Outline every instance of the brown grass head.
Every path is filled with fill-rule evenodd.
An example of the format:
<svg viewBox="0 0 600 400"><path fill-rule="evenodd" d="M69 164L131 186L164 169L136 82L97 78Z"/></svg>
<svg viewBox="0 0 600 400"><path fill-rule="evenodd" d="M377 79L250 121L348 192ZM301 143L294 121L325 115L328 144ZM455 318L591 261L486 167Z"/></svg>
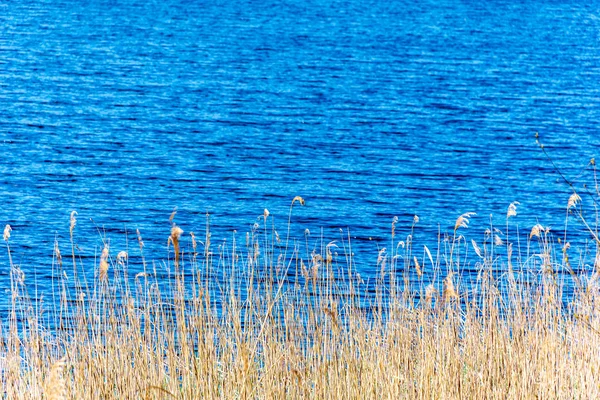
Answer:
<svg viewBox="0 0 600 400"><path fill-rule="evenodd" d="M300 196L295 196L292 201L292 207L297 200L299 202L301 206L304 206L305 204L305 200Z"/></svg>
<svg viewBox="0 0 600 400"><path fill-rule="evenodd" d="M301 267L301 274L307 281L310 277L310 275L307 268L303 261L302 260L300 261Z"/></svg>
<svg viewBox="0 0 600 400"><path fill-rule="evenodd" d="M335 307L331 308L327 307L323 307L323 311L330 319L334 327L338 328L338 313L336 308Z"/></svg>
<svg viewBox="0 0 600 400"><path fill-rule="evenodd" d="M416 256L414 256L415 270L418 276L420 277L422 276L422 272L421 267Z"/></svg>
<svg viewBox="0 0 600 400"><path fill-rule="evenodd" d="M455 288L452 277L454 275L451 271L446 278L444 280L444 288L443 295L444 301L449 301L453 299L458 299L459 297L458 293Z"/></svg>
<svg viewBox="0 0 600 400"><path fill-rule="evenodd" d="M169 242L173 244L175 255L175 265L179 265L180 248L179 241L181 236L184 232L182 229L174 224L172 228L171 229L171 233L169 238Z"/></svg>

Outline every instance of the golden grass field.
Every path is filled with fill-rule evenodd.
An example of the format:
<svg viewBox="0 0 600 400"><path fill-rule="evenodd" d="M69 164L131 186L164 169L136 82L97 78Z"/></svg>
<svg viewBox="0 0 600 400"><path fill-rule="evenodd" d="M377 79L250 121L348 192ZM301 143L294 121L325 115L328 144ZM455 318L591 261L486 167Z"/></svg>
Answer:
<svg viewBox="0 0 600 400"><path fill-rule="evenodd" d="M519 203L509 205L502 237L489 227L478 242L462 236L478 228L468 226L471 214L460 215L453 230L428 247L415 248L411 236L400 238L396 235L397 220L392 221L389 250L381 249L373 258L379 275L366 283L354 270L351 243L347 237L312 249L271 229L269 211L264 210L264 224L227 247L211 245L209 226L200 237L181 231L171 215L171 232L165 232L165 266L170 272L166 278L156 274L156 265L146 259L143 240L138 230L135 255L111 248L107 239L94 266L93 280L82 275L76 249L76 213L71 214L70 243L56 244L53 253L53 300L46 298L44 308L31 300L32 284L11 260L12 311L3 317L0 359L3 399L516 399L600 399L600 288L598 272L600 260L596 241L585 258L542 224L528 228L528 244L512 242L508 231ZM469 261L480 271L469 283L461 272ZM581 199L574 193L566 207L576 217ZM11 229L7 226L3 234L7 253L11 255ZM563 290L568 280L574 293L564 302ZM305 203L297 196L290 207L290 225L293 208ZM578 254L579 266L573 266L568 254ZM590 273L578 273L586 264ZM144 271L129 276L129 270Z"/></svg>

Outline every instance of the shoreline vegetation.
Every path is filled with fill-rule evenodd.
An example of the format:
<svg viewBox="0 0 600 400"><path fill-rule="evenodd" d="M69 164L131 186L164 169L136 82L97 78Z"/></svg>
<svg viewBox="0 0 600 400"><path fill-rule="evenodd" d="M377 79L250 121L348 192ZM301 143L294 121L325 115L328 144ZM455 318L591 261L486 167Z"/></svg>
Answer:
<svg viewBox="0 0 600 400"><path fill-rule="evenodd" d="M0 364L3 397L13 399L138 399L317 399L600 398L600 290L597 230L589 228L595 242L587 260L582 255L573 267L568 242L555 237L549 228L537 224L530 230L525 256L509 235L509 219L517 214L517 201L507 208L505 233L491 227L484 232L484 242L469 241L462 235L469 227L470 212L458 217L453 231L438 240L437 247L413 248L412 237L396 238L397 219L392 220L390 250L381 249L377 258L378 278L366 283L356 271L349 237L311 249L289 236L293 208L304 205L302 197L295 197L290 208L287 236L281 236L271 227L268 209L243 244L234 242L227 247L211 244L209 220L201 239L175 225L175 210L170 218L170 232L165 232L169 253L161 275L154 264L146 261L141 233L137 231L136 261L124 251L114 251L106 237L92 274L82 272L76 246L77 212L70 214L70 254L61 254L58 243L53 250L52 292L47 300L37 301L22 270L12 262L10 225L5 227L3 239L11 262L11 311L3 319L0 346ZM574 213L588 226L581 212L581 199L575 191L567 203L567 218ZM468 252L476 258L477 278L468 282L461 272L470 261ZM571 291L567 301L562 291Z"/></svg>

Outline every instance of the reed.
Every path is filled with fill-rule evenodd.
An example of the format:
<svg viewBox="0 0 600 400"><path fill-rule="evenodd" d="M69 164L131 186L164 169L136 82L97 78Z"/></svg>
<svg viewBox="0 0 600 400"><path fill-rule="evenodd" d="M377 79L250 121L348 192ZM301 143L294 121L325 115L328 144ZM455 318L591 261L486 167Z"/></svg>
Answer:
<svg viewBox="0 0 600 400"><path fill-rule="evenodd" d="M207 220L204 243L186 235L171 219L172 228L164 235L175 256L164 262L169 274L149 270L140 231L135 231L140 250L114 251L104 241L93 285L78 281L84 266L76 265L80 272L68 280L57 243L54 250L53 302L39 304L29 294L28 283L18 265L10 264L12 307L1 328L0 361L3 397L13 399L170 399L325 399L600 398L600 291L597 250L592 251L593 269L571 267L565 243L555 241L550 229L536 224L528 236L527 251L513 260L513 242L492 227L486 229L483 242L469 241L460 233L467 231L472 213L461 214L450 234L441 235L437 244L416 250L412 233L398 242L398 219L392 220L392 251L383 250L373 256L379 276L366 282L357 272L349 236L343 233L337 241L312 247L294 240L289 233L284 244L266 222L273 216L265 209L263 227L257 225L247 234L245 245L210 247L210 225ZM468 264L477 268L477 278L470 279L462 272ZM510 204L505 220L517 215L517 202ZM581 198L568 199L567 212L576 209ZM10 256L10 227L6 226L3 236ZM70 225L71 245L76 238L74 213ZM560 271L573 271L563 279ZM73 262L80 260L73 249ZM130 277L128 270L140 271Z"/></svg>

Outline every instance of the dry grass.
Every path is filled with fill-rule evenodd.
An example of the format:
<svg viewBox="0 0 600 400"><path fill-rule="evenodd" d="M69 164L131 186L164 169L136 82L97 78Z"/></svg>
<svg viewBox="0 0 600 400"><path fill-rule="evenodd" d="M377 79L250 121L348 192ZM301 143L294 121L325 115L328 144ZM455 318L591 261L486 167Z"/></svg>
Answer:
<svg viewBox="0 0 600 400"><path fill-rule="evenodd" d="M5 319L0 344L0 362L3 398L15 399L43 398L52 399L213 399L413 399L600 398L600 288L596 273L566 274L575 291L565 302L560 271L573 271L565 255L548 230L540 225L532 229L527 253L513 259L511 241L496 241L497 232L491 227L479 244L458 234L467 228L472 213L461 214L451 234L441 237L433 257L429 249L414 250L413 234L396 243L397 220L393 220L391 252L382 249L377 258L378 275L373 283L365 283L355 270L350 242L345 238L313 249L281 245L278 235L267 229L268 212L264 211L264 227L255 226L241 248L235 243L214 253L210 243L209 223L202 243L174 225L165 235L176 254L165 267L169 274L147 270L141 235L138 230L139 254L114 251L104 242L93 282L79 281L83 268L69 280L56 244L53 289L56 301L41 306L30 298L24 275L17 265L11 265L12 310ZM477 257L478 276L469 280L462 272L469 257ZM508 209L507 218L516 216L516 202ZM70 236L74 240L75 214L71 215ZM10 227L3 234L10 254ZM142 271L130 278L128 270Z"/></svg>

